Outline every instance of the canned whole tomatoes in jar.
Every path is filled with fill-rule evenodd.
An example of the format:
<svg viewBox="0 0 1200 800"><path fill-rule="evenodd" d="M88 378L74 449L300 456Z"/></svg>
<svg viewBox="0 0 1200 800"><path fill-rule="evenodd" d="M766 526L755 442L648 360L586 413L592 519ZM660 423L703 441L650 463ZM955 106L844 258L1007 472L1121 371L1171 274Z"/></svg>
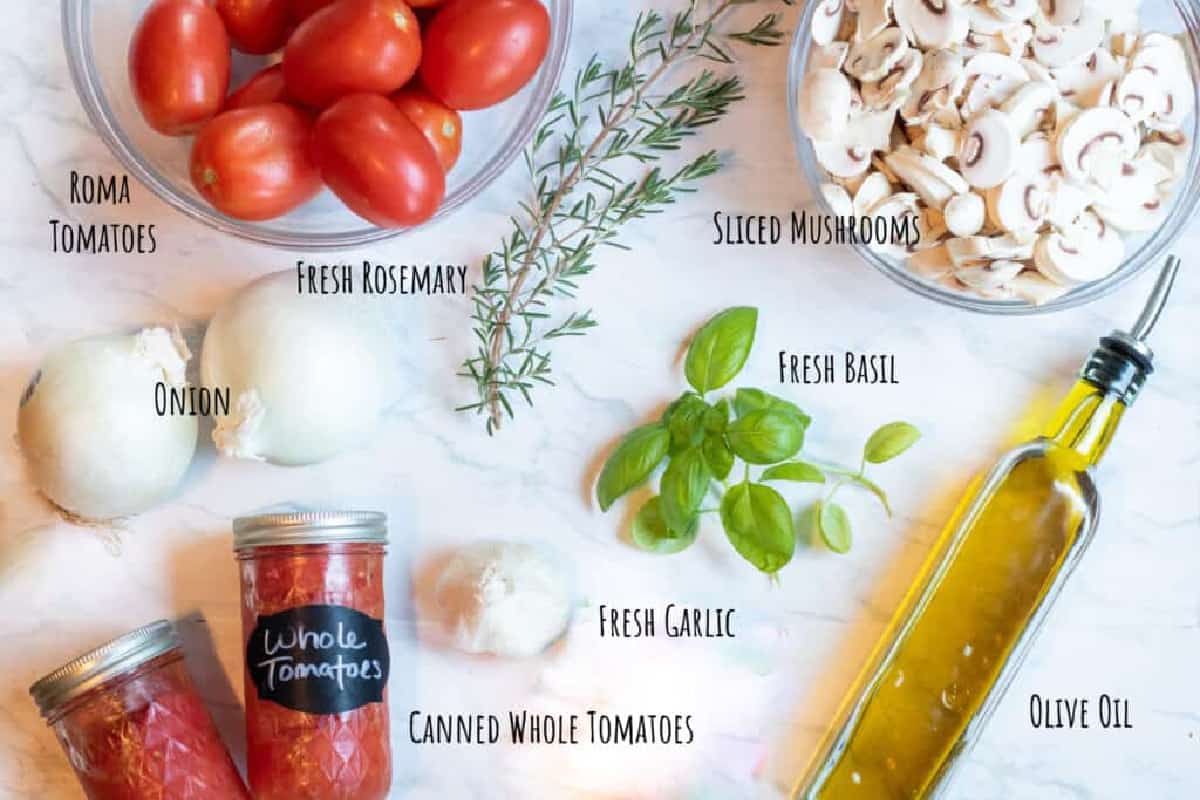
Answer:
<svg viewBox="0 0 1200 800"><path fill-rule="evenodd" d="M245 681L249 781L256 800L384 800L391 783L387 686L390 664L384 621L384 563L387 539L386 515L370 512L305 512L244 517L234 521L234 545L240 565L246 666Z"/></svg>
<svg viewBox="0 0 1200 800"><path fill-rule="evenodd" d="M35 683L29 691L59 740L89 800L249 800L249 795L186 669L174 625L161 620L123 636L68 663Z"/></svg>

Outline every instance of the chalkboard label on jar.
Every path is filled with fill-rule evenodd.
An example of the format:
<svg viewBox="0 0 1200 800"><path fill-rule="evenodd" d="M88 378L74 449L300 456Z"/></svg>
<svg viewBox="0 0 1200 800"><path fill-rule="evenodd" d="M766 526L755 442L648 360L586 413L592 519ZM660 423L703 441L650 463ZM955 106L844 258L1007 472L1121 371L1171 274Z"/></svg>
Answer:
<svg viewBox="0 0 1200 800"><path fill-rule="evenodd" d="M372 703L382 702L390 668L390 658L383 622L351 608L329 605L313 605L294 608L271 615L259 616L247 644L247 665L260 699L274 702L293 710L314 714L333 714L351 711Z"/></svg>

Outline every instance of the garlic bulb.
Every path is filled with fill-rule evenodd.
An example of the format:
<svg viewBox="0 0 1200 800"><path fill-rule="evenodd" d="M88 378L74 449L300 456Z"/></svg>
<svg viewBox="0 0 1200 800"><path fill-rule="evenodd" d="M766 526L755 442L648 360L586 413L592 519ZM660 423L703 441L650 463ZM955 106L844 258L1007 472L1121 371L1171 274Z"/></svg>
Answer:
<svg viewBox="0 0 1200 800"><path fill-rule="evenodd" d="M346 295L323 296L299 294L294 272L279 272L252 282L217 312L209 326L202 346L201 367L204 385L215 390L228 388L234 401L232 414L217 419L213 437L218 450L227 456L303 466L324 461L365 440L377 425L394 382L394 349L379 313L362 299Z"/></svg>
<svg viewBox="0 0 1200 800"><path fill-rule="evenodd" d="M193 458L199 433L195 416L159 416L155 406L159 384L182 389L189 352L179 336L159 327L133 335L102 336L71 342L51 355L34 377L23 398L18 415L18 439L36 485L48 499L67 512L85 520L102 521L138 514L167 498L182 480Z"/></svg>
<svg viewBox="0 0 1200 800"><path fill-rule="evenodd" d="M536 547L521 543L485 541L468 546L455 555L440 574L434 592L442 623L456 648L468 653L518 657L537 655L562 635L571 617L571 597L566 576L558 563Z"/></svg>

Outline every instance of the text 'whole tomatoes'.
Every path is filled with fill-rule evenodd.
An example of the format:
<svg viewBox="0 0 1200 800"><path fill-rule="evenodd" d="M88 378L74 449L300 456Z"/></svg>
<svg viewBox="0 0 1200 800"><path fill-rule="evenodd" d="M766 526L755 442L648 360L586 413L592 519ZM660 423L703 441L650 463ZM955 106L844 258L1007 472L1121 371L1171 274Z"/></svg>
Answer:
<svg viewBox="0 0 1200 800"><path fill-rule="evenodd" d="M220 16L205 0L155 0L147 10L134 33L129 47L128 66L132 90L138 107L147 123L158 132L174 136L191 134L221 109L229 83L231 64L230 43Z"/></svg>
<svg viewBox="0 0 1200 800"><path fill-rule="evenodd" d="M550 35L549 13L539 0L451 0L439 9L427 27L424 38L424 55L420 68L421 80L431 93L452 108L460 110L482 109L497 104L519 91L536 73L547 53Z"/></svg>
<svg viewBox="0 0 1200 800"><path fill-rule="evenodd" d="M314 197L321 189L320 176L310 157L309 147L313 122L304 112L280 103L269 104L227 111L217 116L202 129L193 146L190 171L194 186L219 211L237 219L262 220L283 215Z"/></svg>
<svg viewBox="0 0 1200 800"><path fill-rule="evenodd" d="M363 218L382 227L407 227L427 221L439 208L445 193L445 175L436 153L421 131L388 98L372 94L354 94L339 100L318 118L312 139L312 156L324 181L349 208Z"/></svg>
<svg viewBox="0 0 1200 800"><path fill-rule="evenodd" d="M393 95L393 102L423 134L433 147L444 170L449 172L459 158L462 146L462 123L460 114L439 101L419 86L410 85Z"/></svg>
<svg viewBox="0 0 1200 800"><path fill-rule="evenodd" d="M224 22L235 47L245 53L256 54L272 53L284 45L292 26L290 0L216 0L216 8Z"/></svg>
<svg viewBox="0 0 1200 800"><path fill-rule="evenodd" d="M304 104L322 108L349 94L360 92L390 93L400 88L413 77L421 60L422 47L418 21L410 7L402 0L339 0L312 15L295 30L284 51L283 68L289 94Z"/></svg>

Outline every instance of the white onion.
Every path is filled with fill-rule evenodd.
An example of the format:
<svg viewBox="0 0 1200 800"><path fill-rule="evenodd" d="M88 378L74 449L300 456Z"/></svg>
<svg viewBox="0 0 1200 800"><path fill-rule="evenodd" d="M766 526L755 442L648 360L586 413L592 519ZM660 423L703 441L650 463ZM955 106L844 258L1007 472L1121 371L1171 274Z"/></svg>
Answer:
<svg viewBox="0 0 1200 800"><path fill-rule="evenodd" d="M217 419L213 437L218 450L226 455L287 465L302 465L322 462L365 440L377 426L393 385L396 361L393 346L379 312L366 300L347 295L326 296L299 294L294 272L279 272L254 281L220 309L209 326L203 344L201 363L204 386L214 390L230 389L233 400L233 414Z"/></svg>
<svg viewBox="0 0 1200 800"><path fill-rule="evenodd" d="M159 416L156 411L156 391L159 383L182 388L189 353L179 336L157 327L134 335L102 336L75 341L59 349L47 359L27 389L18 414L18 438L36 486L56 505L83 520L102 521L138 514L167 498L182 480L194 455L198 434L197 418L189 416Z"/></svg>

